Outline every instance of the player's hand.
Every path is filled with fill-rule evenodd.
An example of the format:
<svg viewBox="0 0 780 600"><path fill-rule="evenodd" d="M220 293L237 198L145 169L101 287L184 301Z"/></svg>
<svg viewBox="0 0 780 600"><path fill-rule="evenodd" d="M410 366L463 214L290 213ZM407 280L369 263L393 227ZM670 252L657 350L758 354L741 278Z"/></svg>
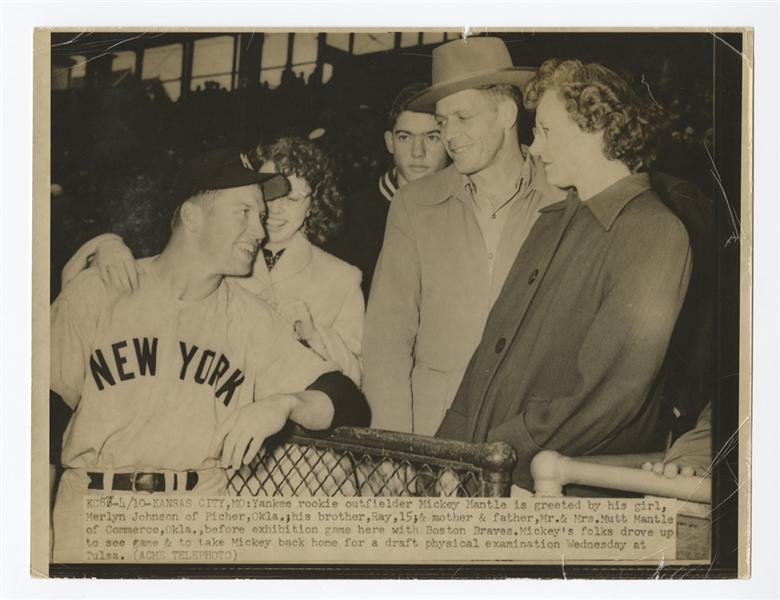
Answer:
<svg viewBox="0 0 780 600"><path fill-rule="evenodd" d="M98 267L100 276L104 283L112 285L117 291L130 294L138 288L138 274L145 272L137 264L130 249L119 239L112 237L101 242L95 250L92 265Z"/></svg>
<svg viewBox="0 0 780 600"><path fill-rule="evenodd" d="M294 324L295 330L298 335L302 340L309 341L313 338L316 330L307 304L302 300L295 298L287 298L277 302L276 307L278 312L286 319Z"/></svg>
<svg viewBox="0 0 780 600"><path fill-rule="evenodd" d="M697 474L696 470L693 466L685 464L683 461L673 461L675 462L661 463L655 463L645 462L642 466L643 470L652 471L657 475L672 479L678 476L678 474L684 477L690 477Z"/></svg>
<svg viewBox="0 0 780 600"><path fill-rule="evenodd" d="M268 437L278 432L283 428L299 400L295 396L288 394L279 394L261 399L238 409L216 428L209 450L209 456L220 459L222 468L238 469L244 464L249 464L258 453Z"/></svg>

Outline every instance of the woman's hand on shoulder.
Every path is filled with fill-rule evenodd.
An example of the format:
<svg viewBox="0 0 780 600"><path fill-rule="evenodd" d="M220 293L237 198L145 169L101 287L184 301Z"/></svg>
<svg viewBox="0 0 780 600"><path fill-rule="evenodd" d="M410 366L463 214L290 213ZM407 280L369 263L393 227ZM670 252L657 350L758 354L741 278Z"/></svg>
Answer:
<svg viewBox="0 0 780 600"><path fill-rule="evenodd" d="M135 261L131 250L119 238L113 237L101 242L95 249L91 266L97 267L103 282L112 286L121 293L132 294L138 287L138 274L145 272Z"/></svg>

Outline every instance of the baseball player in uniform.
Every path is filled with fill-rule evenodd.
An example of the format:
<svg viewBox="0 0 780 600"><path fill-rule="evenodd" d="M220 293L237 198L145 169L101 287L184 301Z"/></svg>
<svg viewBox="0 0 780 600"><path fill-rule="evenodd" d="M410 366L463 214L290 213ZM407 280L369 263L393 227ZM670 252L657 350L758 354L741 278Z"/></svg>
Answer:
<svg viewBox="0 0 780 600"><path fill-rule="evenodd" d="M200 156L184 166L176 187L185 199L175 213L170 241L160 255L142 260L138 291L127 295L102 282L96 269L87 269L67 285L51 307L51 389L74 411L63 437L61 463L64 468L53 507L53 558L63 563L84 561L84 496L90 494L124 494L145 493L218 495L226 493L226 467L238 468L257 454L264 440L291 420L308 429L319 430L346 424L368 425L368 405L353 383L329 363L296 341L291 325L276 314L269 306L224 275L247 275L265 234L262 223L265 208L263 192L268 200L285 194L288 185L284 177L256 173L237 149L225 149ZM57 472L52 464L52 487Z"/></svg>

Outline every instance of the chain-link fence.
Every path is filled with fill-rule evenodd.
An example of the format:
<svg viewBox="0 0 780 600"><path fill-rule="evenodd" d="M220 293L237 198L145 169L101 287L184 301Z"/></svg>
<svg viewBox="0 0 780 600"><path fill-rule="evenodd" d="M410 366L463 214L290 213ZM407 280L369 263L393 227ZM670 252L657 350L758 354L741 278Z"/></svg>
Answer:
<svg viewBox="0 0 780 600"><path fill-rule="evenodd" d="M266 449L252 463L231 474L228 490L230 494L258 496L431 496L496 497L509 495L511 476L516 460L515 452L507 443L499 442L474 444L374 429L343 427L325 436L317 436L298 427L289 427L266 442Z"/></svg>

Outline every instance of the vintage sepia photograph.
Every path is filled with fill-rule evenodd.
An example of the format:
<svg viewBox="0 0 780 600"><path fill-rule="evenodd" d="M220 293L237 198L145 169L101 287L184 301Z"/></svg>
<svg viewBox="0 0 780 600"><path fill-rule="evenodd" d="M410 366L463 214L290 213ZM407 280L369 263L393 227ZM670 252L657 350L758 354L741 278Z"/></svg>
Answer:
<svg viewBox="0 0 780 600"><path fill-rule="evenodd" d="M751 302L753 33L751 29L507 29L41 29L35 30L33 400L33 484L32 571L54 578L306 578L742 578L750 575Z"/></svg>

